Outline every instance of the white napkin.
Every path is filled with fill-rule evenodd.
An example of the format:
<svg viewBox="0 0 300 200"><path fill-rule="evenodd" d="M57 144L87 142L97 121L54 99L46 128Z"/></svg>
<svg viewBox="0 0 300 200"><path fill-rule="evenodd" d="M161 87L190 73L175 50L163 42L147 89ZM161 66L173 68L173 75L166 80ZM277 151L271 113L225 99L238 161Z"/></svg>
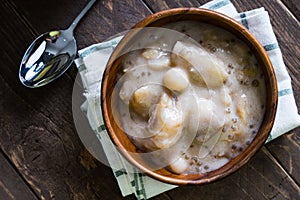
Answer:
<svg viewBox="0 0 300 200"><path fill-rule="evenodd" d="M138 199L146 199L154 196L178 186L166 184L155 180L138 171L121 156L111 141L105 128L101 114L101 108L99 99L101 78L108 60L114 48L122 38L122 35L106 42L93 45L79 51L79 58L75 61L82 79L84 88L84 96L87 98L81 108L87 115L90 125L101 143L118 184L122 194L124 196L134 193ZM300 117L298 113L291 85L291 80L284 64L279 46L274 33L272 29L267 11L263 8L253 10L241 13L238 13L232 3L228 0L214 0L201 7L218 11L236 19L249 29L265 48L270 58L274 68L278 83L278 92L279 100L275 123L268 141L273 139L300 125ZM137 173L129 173L133 171Z"/></svg>

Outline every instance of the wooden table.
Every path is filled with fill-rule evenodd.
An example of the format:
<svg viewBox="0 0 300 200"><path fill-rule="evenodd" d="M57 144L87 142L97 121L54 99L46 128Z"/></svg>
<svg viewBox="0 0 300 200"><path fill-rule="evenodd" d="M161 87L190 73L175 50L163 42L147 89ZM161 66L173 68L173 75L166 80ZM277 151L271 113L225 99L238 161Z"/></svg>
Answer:
<svg viewBox="0 0 300 200"><path fill-rule="evenodd" d="M76 132L72 114L72 93L73 85L81 82L74 83L77 72L75 65L58 80L47 86L37 89L28 89L22 86L18 78L19 63L27 47L37 35L50 30L67 27L88 1L86 0L75 1L71 0L1 0L0 9L1 24L0 109L0 199L59 199L136 199L133 195L123 198L110 168L102 164L92 157L82 144ZM219 181L203 186L188 186L177 188L153 198L154 199L251 199L300 199L300 127L290 132L266 145L247 165L237 172ZM128 29L137 22L151 13L170 8L181 7L198 7L208 0L168 0L164 1L154 0L98 0L94 6L76 29L75 36L77 40L79 49L104 40L110 36ZM300 110L300 28L299 23L300 13L299 1L295 0L257 0L247 1L232 0L239 12L263 6L268 10L274 30L279 42L285 62L291 77L296 101ZM73 103L74 108L78 110L83 98ZM87 125L87 135L93 134Z"/></svg>

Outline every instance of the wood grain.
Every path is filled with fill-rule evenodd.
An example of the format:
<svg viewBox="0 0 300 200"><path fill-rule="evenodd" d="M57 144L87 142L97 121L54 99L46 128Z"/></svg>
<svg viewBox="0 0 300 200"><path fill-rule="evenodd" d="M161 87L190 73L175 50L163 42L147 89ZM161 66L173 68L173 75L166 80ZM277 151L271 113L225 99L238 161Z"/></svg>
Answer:
<svg viewBox="0 0 300 200"><path fill-rule="evenodd" d="M299 181L300 173L300 159L299 155L300 147L299 149L300 143L300 131L298 127L297 129L293 130L284 137L282 137L278 139L276 139L266 146L271 153L294 179L297 184L300 185L300 179Z"/></svg>
<svg viewBox="0 0 300 200"><path fill-rule="evenodd" d="M37 199L37 198L33 192L28 188L27 184L23 181L19 175L15 170L9 163L3 155L1 151L0 153L0 161L1 165L0 176L0 198L9 200L10 199L33 199L31 200Z"/></svg>
<svg viewBox="0 0 300 200"><path fill-rule="evenodd" d="M83 19L75 30L75 38L77 39L78 49L82 48L95 43L100 42L112 36L128 29L143 18L150 14L150 10L142 4L141 0L123 1L108 0L110 1L97 1ZM49 1L43 0L32 0L28 2L21 0L13 0L11 1L33 30L36 36L42 33L50 30L67 28L88 1L88 0L75 1L71 0L64 0L61 7L61 0L55 0L51 1L51 6L49 6ZM29 37L27 44L31 42Z"/></svg>
<svg viewBox="0 0 300 200"><path fill-rule="evenodd" d="M160 1L158 0L143 0L148 7L149 5L149 7L152 11L156 12L167 9L182 7L198 7L201 5L199 1L195 0L188 0L190 1L182 0L175 0L177 1L171 0Z"/></svg>
<svg viewBox="0 0 300 200"><path fill-rule="evenodd" d="M299 21L300 19L300 7L299 0L282 0L282 1L287 7L290 13L291 12Z"/></svg>
<svg viewBox="0 0 300 200"><path fill-rule="evenodd" d="M233 199L251 199L255 200L266 199L297 199L300 195L300 188L293 181L293 180L276 166L266 152L265 148L255 156L249 163L236 173L225 178L217 182L198 187L183 187L167 192L173 200L181 200L196 199L197 196L206 199L218 199L222 200Z"/></svg>

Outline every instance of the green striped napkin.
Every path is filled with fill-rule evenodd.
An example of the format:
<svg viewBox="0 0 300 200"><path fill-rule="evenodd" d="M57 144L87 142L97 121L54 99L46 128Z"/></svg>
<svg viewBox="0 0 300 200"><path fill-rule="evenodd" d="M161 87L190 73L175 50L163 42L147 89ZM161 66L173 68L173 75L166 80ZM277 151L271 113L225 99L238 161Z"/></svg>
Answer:
<svg viewBox="0 0 300 200"><path fill-rule="evenodd" d="M178 186L166 184L155 180L138 171L121 156L111 141L104 126L101 114L101 108L99 99L101 78L108 60L114 48L123 36L119 36L108 41L90 46L79 51L79 57L75 62L78 68L83 84L85 90L83 93L87 99L81 107L86 114L91 126L102 145L108 160L123 196L134 194L139 199L146 199L154 196ZM278 108L274 126L268 141L273 139L300 125L300 117L298 114L291 84L291 80L284 64L279 46L271 26L268 14L263 8L253 10L241 13L238 13L232 3L228 0L214 0L201 7L218 11L236 19L249 29L265 48L273 64L278 82L279 96Z"/></svg>

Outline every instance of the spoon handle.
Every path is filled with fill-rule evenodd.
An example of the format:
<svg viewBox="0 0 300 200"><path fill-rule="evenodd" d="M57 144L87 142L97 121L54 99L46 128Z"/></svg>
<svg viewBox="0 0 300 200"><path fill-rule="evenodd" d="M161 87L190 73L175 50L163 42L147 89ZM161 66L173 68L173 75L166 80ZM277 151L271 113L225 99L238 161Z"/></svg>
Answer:
<svg viewBox="0 0 300 200"><path fill-rule="evenodd" d="M75 19L67 30L69 30L73 32L73 31L76 27L78 23L81 19L92 6L96 1L97 0L91 0L80 13Z"/></svg>

